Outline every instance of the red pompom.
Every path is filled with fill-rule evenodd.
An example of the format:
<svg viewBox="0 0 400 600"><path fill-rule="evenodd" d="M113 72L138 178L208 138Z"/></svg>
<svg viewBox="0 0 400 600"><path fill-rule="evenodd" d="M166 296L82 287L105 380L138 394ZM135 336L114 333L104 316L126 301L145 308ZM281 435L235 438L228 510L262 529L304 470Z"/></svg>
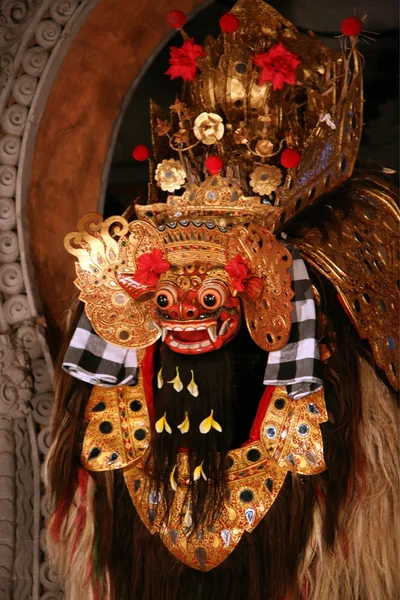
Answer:
<svg viewBox="0 0 400 600"><path fill-rule="evenodd" d="M186 16L184 12L180 10L173 10L175 11L170 11L167 16L167 20L168 24L174 28L178 29L182 27L186 22Z"/></svg>
<svg viewBox="0 0 400 600"><path fill-rule="evenodd" d="M148 147L142 144L136 146L133 150L132 155L135 160L142 162L148 159L150 155L150 151Z"/></svg>
<svg viewBox="0 0 400 600"><path fill-rule="evenodd" d="M361 20L354 16L352 16L343 20L341 24L341 31L344 35L352 37L359 35L362 30L363 25Z"/></svg>
<svg viewBox="0 0 400 600"><path fill-rule="evenodd" d="M211 175L215 175L219 174L222 169L224 165L223 160L218 156L211 156L206 159L205 164L206 169L208 170Z"/></svg>
<svg viewBox="0 0 400 600"><path fill-rule="evenodd" d="M301 161L301 154L296 150L291 148L289 149L285 149L282 153L280 160L282 166L288 169L297 167Z"/></svg>
<svg viewBox="0 0 400 600"><path fill-rule="evenodd" d="M234 15L230 13L227 13L220 18L219 23L220 26L222 31L226 33L232 33L238 30L240 26L240 20Z"/></svg>

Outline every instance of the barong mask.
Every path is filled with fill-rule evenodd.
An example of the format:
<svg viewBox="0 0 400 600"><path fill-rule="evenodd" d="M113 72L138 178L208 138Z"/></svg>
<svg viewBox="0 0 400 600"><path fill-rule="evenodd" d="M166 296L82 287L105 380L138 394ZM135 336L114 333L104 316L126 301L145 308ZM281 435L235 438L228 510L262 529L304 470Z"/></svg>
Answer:
<svg viewBox="0 0 400 600"><path fill-rule="evenodd" d="M359 146L362 123L362 75L355 37L336 54L311 34L303 37L292 25L261 0L240 0L230 13L237 27L215 39L207 38L204 48L185 38L182 49L172 48L169 75L190 81L181 100L175 101L168 119L154 102L150 105L153 140L148 205L135 205L135 218L111 217L105 220L96 212L85 216L65 239L66 249L78 258L76 283L93 330L107 343L129 349L145 349L161 339L174 353L198 355L220 349L235 337L243 320L254 343L269 353L284 349L289 340L293 305L314 300L294 298L291 278L292 254L283 229L292 219L351 176ZM271 395L264 396L252 440L226 454L232 465L226 469L230 497L213 526L218 533L198 531L203 537L186 536L192 527L190 503L207 480L207 451L195 470L176 444L176 463L163 465L164 497L149 475L147 457L155 440L188 433L189 418L185 407L174 431L166 411L154 415L147 403L143 362L137 385L110 392L95 387L84 415L89 422L82 450L82 464L91 471L122 469L134 505L149 531L159 534L172 554L193 568L209 571L222 562L238 544L244 531L251 532L265 515L279 493L288 471L303 475L318 474L326 469L320 424L328 420L322 385L294 399L285 387L269 384ZM345 244L323 238L313 229L297 243L307 261L332 283L361 337L369 339L376 361L393 383L397 379L392 360L398 342L378 343L390 330L396 304L383 304L382 295L388 284L364 257L354 261L368 243L368 252L379 261L379 239L389 249L390 226L381 232L376 214L391 216L392 206L384 191L374 202L367 196L342 228ZM175 379L165 381L180 394L184 384L194 397L198 392L197 382L180 380L177 366ZM212 410L196 427L223 430ZM169 521L163 519L163 502L172 496ZM364 279L363 304L359 299L359 279ZM187 52L181 66L177 58ZM149 158L145 150L136 157ZM160 368L160 389L164 385Z"/></svg>
<svg viewBox="0 0 400 600"><path fill-rule="evenodd" d="M203 205L196 204L196 211L208 210L207 222L182 220L182 211L193 211L193 202L186 192L180 199L179 221L173 196L164 205L152 205L153 212L137 206L138 214L146 218L129 223L120 216L103 221L98 214L86 215L78 225L78 231L66 237L66 247L78 257L76 286L81 290L80 298L86 303L86 312L96 332L106 341L120 346L139 349L149 346L160 338L177 353L198 354L220 348L236 334L240 325L242 311L252 339L263 349L268 351L279 350L286 345L289 337L292 290L289 271L292 261L290 251L280 244L268 229L256 222L244 223L243 208L254 218L272 223L281 212L268 205L258 205L254 211L255 198L245 198L235 186L230 186L217 174L208 178L194 195ZM233 194L243 212L235 214L230 207ZM212 188L212 203L207 204L207 191ZM156 225L151 219L168 221L165 225Z"/></svg>

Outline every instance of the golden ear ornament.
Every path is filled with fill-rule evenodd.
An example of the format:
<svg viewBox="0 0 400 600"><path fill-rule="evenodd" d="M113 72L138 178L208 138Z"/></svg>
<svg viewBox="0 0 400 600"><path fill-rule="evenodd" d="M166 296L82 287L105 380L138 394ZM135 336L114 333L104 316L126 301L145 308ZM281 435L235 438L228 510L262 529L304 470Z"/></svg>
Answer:
<svg viewBox="0 0 400 600"><path fill-rule="evenodd" d="M274 351L283 348L287 343L290 335L292 306L291 301L294 293L291 287L291 278L288 270L292 264L292 258L289 250L277 241L275 237L265 228L253 223L244 228L231 231L238 244L230 246L232 260L236 252L243 256L251 264L250 273L262 280L262 290L258 297L254 300L243 302L243 309L246 323L250 334L254 342L265 351Z"/></svg>
<svg viewBox="0 0 400 600"><path fill-rule="evenodd" d="M135 272L137 258L142 254L150 252L154 248L163 249L163 241L156 229L147 223L139 221L128 222L122 217L111 217L105 220L97 213L90 213L78 222L77 231L67 235L64 242L66 249L79 259L76 266L77 278L74 284L81 290L79 298L85 303L86 313L95 331L106 341L115 345L130 348L143 348L152 344L162 335L155 325L155 304L152 298L137 303L121 285L118 280Z"/></svg>

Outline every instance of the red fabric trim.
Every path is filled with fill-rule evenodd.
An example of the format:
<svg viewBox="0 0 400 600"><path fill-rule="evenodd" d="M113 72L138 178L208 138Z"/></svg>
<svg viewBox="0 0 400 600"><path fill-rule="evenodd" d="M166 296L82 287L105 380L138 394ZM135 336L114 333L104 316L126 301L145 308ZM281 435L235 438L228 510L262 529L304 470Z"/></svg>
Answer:
<svg viewBox="0 0 400 600"><path fill-rule="evenodd" d="M249 439L243 446L245 446L250 443L253 443L260 440L260 432L261 426L275 389L275 386L267 386L261 398L256 415L255 419L252 426Z"/></svg>
<svg viewBox="0 0 400 600"><path fill-rule="evenodd" d="M154 363L153 358L156 345L157 344L153 344L145 349L145 353L141 365L144 391L148 410L151 423L154 424L154 400L153 387L154 367Z"/></svg>

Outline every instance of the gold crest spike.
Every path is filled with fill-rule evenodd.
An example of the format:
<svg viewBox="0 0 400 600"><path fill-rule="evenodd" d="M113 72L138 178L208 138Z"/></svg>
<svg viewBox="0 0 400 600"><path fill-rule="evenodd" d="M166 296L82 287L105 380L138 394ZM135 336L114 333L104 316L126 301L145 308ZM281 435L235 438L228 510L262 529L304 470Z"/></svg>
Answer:
<svg viewBox="0 0 400 600"><path fill-rule="evenodd" d="M191 380L187 387L188 390L191 395L195 397L198 397L199 393L198 387L194 379L194 373L192 369L191 371L191 376L192 374Z"/></svg>
<svg viewBox="0 0 400 600"><path fill-rule="evenodd" d="M190 423L187 412L185 412L185 418L182 423L181 423L177 426L181 433L184 434L188 432L190 428Z"/></svg>
<svg viewBox="0 0 400 600"><path fill-rule="evenodd" d="M180 378L179 369L179 367L176 367L176 375L174 379L167 382L173 384L173 387L178 393L182 391L184 386Z"/></svg>
<svg viewBox="0 0 400 600"><path fill-rule="evenodd" d="M172 470L170 476L170 484L172 489L176 492L178 488L177 482L176 482L175 478L175 474L177 467L177 465L175 465Z"/></svg>
<svg viewBox="0 0 400 600"><path fill-rule="evenodd" d="M207 481L207 477L203 469L203 465L204 461L203 461L195 468L193 476L193 480L196 481L203 477L204 480Z"/></svg>
<svg viewBox="0 0 400 600"><path fill-rule="evenodd" d="M199 428L200 432L203 434L207 434L212 428L219 432L222 432L222 428L218 422L213 418L213 410L211 410L211 412L209 416L200 423Z"/></svg>
<svg viewBox="0 0 400 600"><path fill-rule="evenodd" d="M164 413L164 414L155 424L155 429L157 433L161 433L165 430L167 433L172 434L172 430L166 419L166 413Z"/></svg>
<svg viewBox="0 0 400 600"><path fill-rule="evenodd" d="M164 381L162 373L163 370L162 367L161 367L157 375L157 385L158 389L161 389L163 387L164 383Z"/></svg>

